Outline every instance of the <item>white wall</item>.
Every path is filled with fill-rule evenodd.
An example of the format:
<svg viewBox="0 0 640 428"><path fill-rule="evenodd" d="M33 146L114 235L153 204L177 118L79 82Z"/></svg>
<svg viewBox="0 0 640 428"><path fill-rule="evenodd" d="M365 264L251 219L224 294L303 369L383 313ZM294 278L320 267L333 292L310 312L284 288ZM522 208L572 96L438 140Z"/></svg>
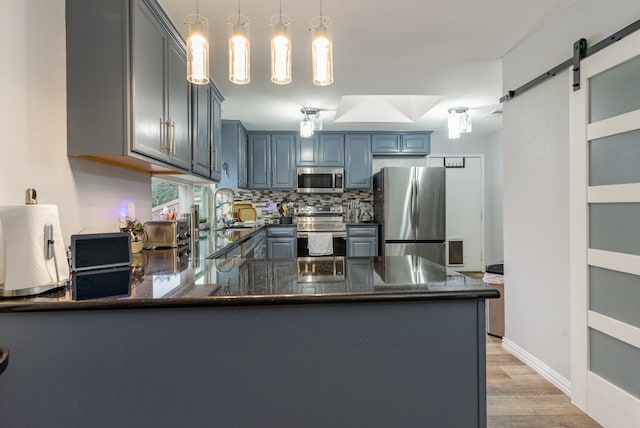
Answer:
<svg viewBox="0 0 640 428"><path fill-rule="evenodd" d="M569 345L569 211L568 196L569 92L571 88L568 70L554 78L504 104L503 132L504 192L505 315L506 339L530 354L557 375L569 380L571 359ZM551 23L533 34L503 57L503 86L505 90L514 89L572 56L573 42L584 37L592 45L640 18L640 3L636 0L583 0L577 2L553 19Z"/></svg>
<svg viewBox="0 0 640 428"><path fill-rule="evenodd" d="M0 62L0 163L0 205L24 204L24 190L29 187L37 188L40 204L58 204L63 233L67 245L71 234L81 232L108 232L117 230L117 217L122 213L126 214L129 200L135 202L137 216L142 220L150 219L151 213L150 179L149 175L78 159L68 159L66 152L65 0L0 0L0 9L6 18L0 28L3 58Z"/></svg>
<svg viewBox="0 0 640 428"><path fill-rule="evenodd" d="M502 261L504 256L503 247L503 191L502 130L491 134L462 134L459 140L448 140L445 136L435 137L432 142L431 153L436 154L483 154L485 165L485 259L486 264Z"/></svg>

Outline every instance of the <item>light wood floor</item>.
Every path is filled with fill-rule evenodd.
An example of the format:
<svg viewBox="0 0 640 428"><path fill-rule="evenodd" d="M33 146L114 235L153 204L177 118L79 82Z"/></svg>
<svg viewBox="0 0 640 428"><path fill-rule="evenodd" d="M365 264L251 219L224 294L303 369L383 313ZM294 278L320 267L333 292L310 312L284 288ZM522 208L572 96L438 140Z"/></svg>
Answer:
<svg viewBox="0 0 640 428"><path fill-rule="evenodd" d="M529 428L579 428L602 427L570 403L570 398L526 365L502 348L501 339L491 336L487 336L487 400L488 428L508 427Z"/></svg>

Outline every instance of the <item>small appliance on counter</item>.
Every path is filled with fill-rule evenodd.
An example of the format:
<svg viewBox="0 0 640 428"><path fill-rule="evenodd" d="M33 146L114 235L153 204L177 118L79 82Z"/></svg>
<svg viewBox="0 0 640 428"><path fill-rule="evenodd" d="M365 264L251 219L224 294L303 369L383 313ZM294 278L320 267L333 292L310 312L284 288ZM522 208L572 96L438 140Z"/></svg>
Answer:
<svg viewBox="0 0 640 428"><path fill-rule="evenodd" d="M25 205L0 206L0 297L13 297L35 295L66 285L69 275L69 271L58 214L58 209L56 205L37 205L36 189L26 189Z"/></svg>
<svg viewBox="0 0 640 428"><path fill-rule="evenodd" d="M191 229L188 220L162 220L160 221L151 221L145 222L143 226L145 231L145 249L170 248L190 248Z"/></svg>
<svg viewBox="0 0 640 428"><path fill-rule="evenodd" d="M115 233L79 234L71 236L71 283L70 292L73 300L80 300L129 295L132 272L132 263L133 257L131 245L131 236L129 232L119 232Z"/></svg>

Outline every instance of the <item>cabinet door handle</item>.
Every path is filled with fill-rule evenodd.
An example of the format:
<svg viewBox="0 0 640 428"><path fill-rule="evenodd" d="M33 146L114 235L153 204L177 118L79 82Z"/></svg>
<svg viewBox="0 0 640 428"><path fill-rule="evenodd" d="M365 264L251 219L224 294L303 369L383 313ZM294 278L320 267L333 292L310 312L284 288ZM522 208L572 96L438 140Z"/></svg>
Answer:
<svg viewBox="0 0 640 428"><path fill-rule="evenodd" d="M166 127L165 129L166 122L162 120L164 119L160 117L159 123L160 121L160 148L161 152L169 152L169 149L167 145L167 140Z"/></svg>
<svg viewBox="0 0 640 428"><path fill-rule="evenodd" d="M170 149L171 153L175 155L176 153L176 142L175 140L176 138L175 121L169 119L168 123L170 136Z"/></svg>

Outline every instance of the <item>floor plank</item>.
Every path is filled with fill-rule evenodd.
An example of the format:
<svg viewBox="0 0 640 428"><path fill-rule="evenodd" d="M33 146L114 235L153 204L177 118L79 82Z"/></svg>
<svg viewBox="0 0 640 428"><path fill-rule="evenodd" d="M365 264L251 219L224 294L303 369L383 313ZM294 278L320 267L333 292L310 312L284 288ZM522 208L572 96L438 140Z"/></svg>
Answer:
<svg viewBox="0 0 640 428"><path fill-rule="evenodd" d="M488 428L588 428L602 427L590 418L571 403L569 397L515 357L502 348L501 339L491 336L487 336L487 400Z"/></svg>

